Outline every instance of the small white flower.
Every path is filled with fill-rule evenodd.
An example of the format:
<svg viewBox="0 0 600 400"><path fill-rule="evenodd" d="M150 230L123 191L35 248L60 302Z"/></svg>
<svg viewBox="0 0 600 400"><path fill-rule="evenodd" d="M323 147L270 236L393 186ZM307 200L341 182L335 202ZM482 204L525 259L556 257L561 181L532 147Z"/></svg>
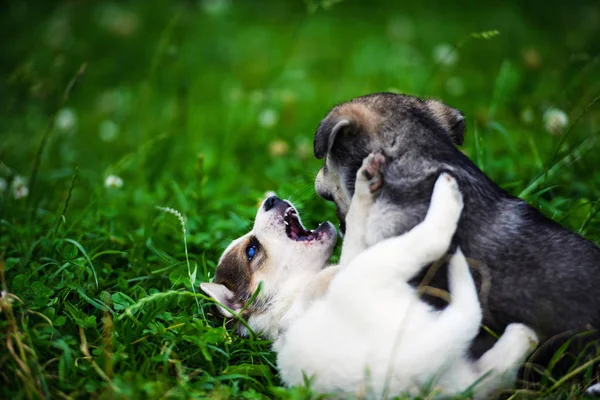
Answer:
<svg viewBox="0 0 600 400"><path fill-rule="evenodd" d="M121 188L123 185L123 180L119 176L113 175L109 175L106 179L103 185L107 188Z"/></svg>
<svg viewBox="0 0 600 400"><path fill-rule="evenodd" d="M545 127L547 131L554 135L558 135L562 132L569 122L567 114L563 111L559 109L555 108L549 108L544 114L543 118Z"/></svg>
<svg viewBox="0 0 600 400"><path fill-rule="evenodd" d="M456 64L459 59L459 55L456 49L451 44L443 43L436 46L433 50L433 58L435 62L447 66L452 66Z"/></svg>
<svg viewBox="0 0 600 400"><path fill-rule="evenodd" d="M279 117L276 111L272 109L265 109L260 113L258 117L258 121L259 125L266 128L270 128L276 125Z"/></svg>
<svg viewBox="0 0 600 400"><path fill-rule="evenodd" d="M27 185L26 180L20 176L16 176L13 181L12 184L13 197L18 200L27 197L29 193L29 189Z"/></svg>
<svg viewBox="0 0 600 400"><path fill-rule="evenodd" d="M58 111L55 118L55 125L58 130L64 132L72 132L76 129L77 125L77 116L74 110L70 108L63 108Z"/></svg>
<svg viewBox="0 0 600 400"><path fill-rule="evenodd" d="M114 121L110 120L105 120L100 123L99 128L99 135L100 139L106 142L110 142L117 138L119 131L119 127Z"/></svg>
<svg viewBox="0 0 600 400"><path fill-rule="evenodd" d="M7 182L4 178L0 178L0 193L4 193L6 191L8 184L7 186Z"/></svg>

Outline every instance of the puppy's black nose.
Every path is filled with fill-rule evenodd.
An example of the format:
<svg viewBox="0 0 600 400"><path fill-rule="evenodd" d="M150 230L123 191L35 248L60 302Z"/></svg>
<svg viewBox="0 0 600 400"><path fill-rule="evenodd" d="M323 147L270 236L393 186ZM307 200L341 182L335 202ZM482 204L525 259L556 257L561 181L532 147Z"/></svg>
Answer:
<svg viewBox="0 0 600 400"><path fill-rule="evenodd" d="M265 200L264 205L264 210L267 211L271 210L274 206L283 201L276 196L271 196Z"/></svg>

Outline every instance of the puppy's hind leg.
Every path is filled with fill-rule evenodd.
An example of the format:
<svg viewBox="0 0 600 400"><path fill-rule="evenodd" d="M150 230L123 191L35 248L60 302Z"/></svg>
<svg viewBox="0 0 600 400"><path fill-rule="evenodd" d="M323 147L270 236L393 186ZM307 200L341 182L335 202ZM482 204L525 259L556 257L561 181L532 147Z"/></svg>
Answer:
<svg viewBox="0 0 600 400"><path fill-rule="evenodd" d="M439 324L435 332L445 332L444 339L453 342L463 341L466 347L477 336L482 319L482 311L477 292L467 261L459 247L451 259L449 265L449 285L451 297L451 301L448 307L441 312L438 322Z"/></svg>
<svg viewBox="0 0 600 400"><path fill-rule="evenodd" d="M501 337L492 348L482 355L480 359L476 361L474 365L480 376L484 378L475 388L475 398L482 399L489 397L495 391L506 388L510 388L515 385L517 373L519 367L530 353L538 344L538 338L534 331L525 325L520 323L513 323L508 325Z"/></svg>
<svg viewBox="0 0 600 400"><path fill-rule="evenodd" d="M365 229L371 208L383 185L383 171L386 161L384 155L378 152L373 152L364 159L361 167L357 172L356 179L355 190L346 219L347 226L339 265L342 266L346 265L359 254L366 249L365 234Z"/></svg>

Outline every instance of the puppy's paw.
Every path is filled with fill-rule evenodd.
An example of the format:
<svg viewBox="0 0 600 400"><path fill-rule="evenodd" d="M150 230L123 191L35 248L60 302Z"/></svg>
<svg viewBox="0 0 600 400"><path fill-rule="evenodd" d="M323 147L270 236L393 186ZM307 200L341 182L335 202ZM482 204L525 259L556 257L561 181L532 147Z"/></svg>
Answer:
<svg viewBox="0 0 600 400"><path fill-rule="evenodd" d="M356 191L361 194L368 195L366 194L376 195L383 186L384 181L383 174L383 168L385 167L386 161L385 156L379 152L373 152L364 159L361 168L357 171Z"/></svg>
<svg viewBox="0 0 600 400"><path fill-rule="evenodd" d="M439 221L445 221L455 224L458 222L463 208L463 198L456 179L449 172L442 172L435 183L428 215L433 219Z"/></svg>
<svg viewBox="0 0 600 400"><path fill-rule="evenodd" d="M536 348L539 342L537 334L529 327L521 323L511 323L506 328L502 336L506 338L507 342L510 343L504 356L509 360L511 359L519 362L523 362L527 356Z"/></svg>

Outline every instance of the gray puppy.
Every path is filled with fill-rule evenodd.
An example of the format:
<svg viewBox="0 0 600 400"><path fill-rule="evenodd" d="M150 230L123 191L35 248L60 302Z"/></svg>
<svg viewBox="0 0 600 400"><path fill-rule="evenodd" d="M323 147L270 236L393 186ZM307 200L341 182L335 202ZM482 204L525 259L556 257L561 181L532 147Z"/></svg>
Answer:
<svg viewBox="0 0 600 400"><path fill-rule="evenodd" d="M325 163L317 175L315 185L318 195L336 203L341 230L345 230L345 217L353 194L356 172L369 152L382 151L389 161L385 171L386 183L365 227L368 244L406 232L422 221L426 213L434 183L441 172L448 171L456 178L464 196L465 206L454 241L467 256L484 264L490 270L491 284L487 298L481 298L486 310L483 323L495 331L502 331L510 322L520 322L532 327L542 339L600 328L600 248L576 234L565 229L522 200L507 193L486 176L475 164L455 147L463 142L465 123L462 113L435 100L423 100L411 96L388 93L379 93L359 97L334 107L320 123L314 139L315 156L319 159L325 158ZM472 351L480 354L487 346ZM444 286L443 280L438 280L437 285Z"/></svg>

